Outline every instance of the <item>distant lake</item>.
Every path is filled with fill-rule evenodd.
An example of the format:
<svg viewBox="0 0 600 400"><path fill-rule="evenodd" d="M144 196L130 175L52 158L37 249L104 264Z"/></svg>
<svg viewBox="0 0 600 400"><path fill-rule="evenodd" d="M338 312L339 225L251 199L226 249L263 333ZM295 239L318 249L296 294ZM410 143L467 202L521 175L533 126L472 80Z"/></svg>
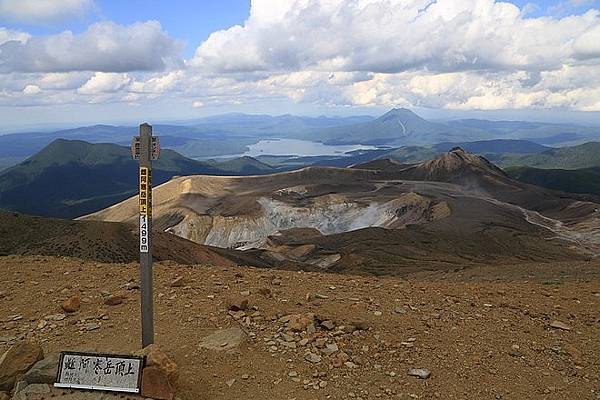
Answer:
<svg viewBox="0 0 600 400"><path fill-rule="evenodd" d="M248 156L255 157L263 155L276 155L305 156L313 156L342 155L347 152L358 150L373 150L378 149L374 146L362 145L328 145L318 142L293 139L271 139L267 140L262 140L257 143L248 146L249 150L244 153L224 156L218 158Z"/></svg>

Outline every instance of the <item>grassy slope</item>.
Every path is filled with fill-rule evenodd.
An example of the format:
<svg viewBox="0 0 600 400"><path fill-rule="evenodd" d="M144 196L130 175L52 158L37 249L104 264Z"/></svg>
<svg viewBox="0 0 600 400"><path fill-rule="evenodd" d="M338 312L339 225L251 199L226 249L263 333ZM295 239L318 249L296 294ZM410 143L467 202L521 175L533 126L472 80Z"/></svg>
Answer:
<svg viewBox="0 0 600 400"><path fill-rule="evenodd" d="M0 173L0 207L29 214L71 218L99 210L129 197L137 191L137 162L132 159L128 148L112 144L92 144L81 141L57 140L29 159ZM270 167L257 162L241 161L236 165L230 162L222 170L217 163L200 162L186 158L171 150L162 150L160 159L154 163L153 178L155 185L162 184L176 175L204 174L219 175L230 175L239 173L256 174L270 172Z"/></svg>

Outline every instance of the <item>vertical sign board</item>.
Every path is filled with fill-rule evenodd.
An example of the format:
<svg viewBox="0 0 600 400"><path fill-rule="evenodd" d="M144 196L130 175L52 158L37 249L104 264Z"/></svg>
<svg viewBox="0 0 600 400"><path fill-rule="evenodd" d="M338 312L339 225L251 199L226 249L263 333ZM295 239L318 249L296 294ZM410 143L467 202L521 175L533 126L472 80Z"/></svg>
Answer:
<svg viewBox="0 0 600 400"><path fill-rule="evenodd" d="M157 137L152 136L152 127L148 124L141 124L140 129L140 135L133 138L131 150L133 159L139 160L139 208L140 264L142 337L142 348L154 343L153 306L152 281L152 167L152 160L157 160L160 152L160 145Z"/></svg>
<svg viewBox="0 0 600 400"><path fill-rule="evenodd" d="M148 218L151 213L152 194L151 185L151 170L146 167L140 167L139 174L139 197L140 237L140 253L149 253L149 229Z"/></svg>

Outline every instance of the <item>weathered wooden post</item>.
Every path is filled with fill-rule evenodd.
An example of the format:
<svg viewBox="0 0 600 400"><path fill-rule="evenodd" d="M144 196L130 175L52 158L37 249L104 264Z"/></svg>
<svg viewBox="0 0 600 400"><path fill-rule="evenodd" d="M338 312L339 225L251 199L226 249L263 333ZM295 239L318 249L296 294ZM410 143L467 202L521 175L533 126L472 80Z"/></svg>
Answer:
<svg viewBox="0 0 600 400"><path fill-rule="evenodd" d="M140 127L140 136L133 137L132 148L133 159L139 159L139 229L140 263L141 309L142 347L146 347L154 342L153 303L152 236L152 160L158 159L160 149L158 138L152 136L152 126L144 122Z"/></svg>

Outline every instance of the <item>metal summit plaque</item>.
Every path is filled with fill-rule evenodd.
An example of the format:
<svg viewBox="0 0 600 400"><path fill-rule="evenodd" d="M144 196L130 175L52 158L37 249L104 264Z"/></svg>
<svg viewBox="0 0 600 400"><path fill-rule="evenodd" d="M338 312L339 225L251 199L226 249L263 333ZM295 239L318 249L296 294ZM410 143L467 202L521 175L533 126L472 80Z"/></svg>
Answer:
<svg viewBox="0 0 600 400"><path fill-rule="evenodd" d="M143 364L143 357L70 352L62 352L60 356L59 368L55 386L61 388L81 389L135 393L140 393L141 375Z"/></svg>

